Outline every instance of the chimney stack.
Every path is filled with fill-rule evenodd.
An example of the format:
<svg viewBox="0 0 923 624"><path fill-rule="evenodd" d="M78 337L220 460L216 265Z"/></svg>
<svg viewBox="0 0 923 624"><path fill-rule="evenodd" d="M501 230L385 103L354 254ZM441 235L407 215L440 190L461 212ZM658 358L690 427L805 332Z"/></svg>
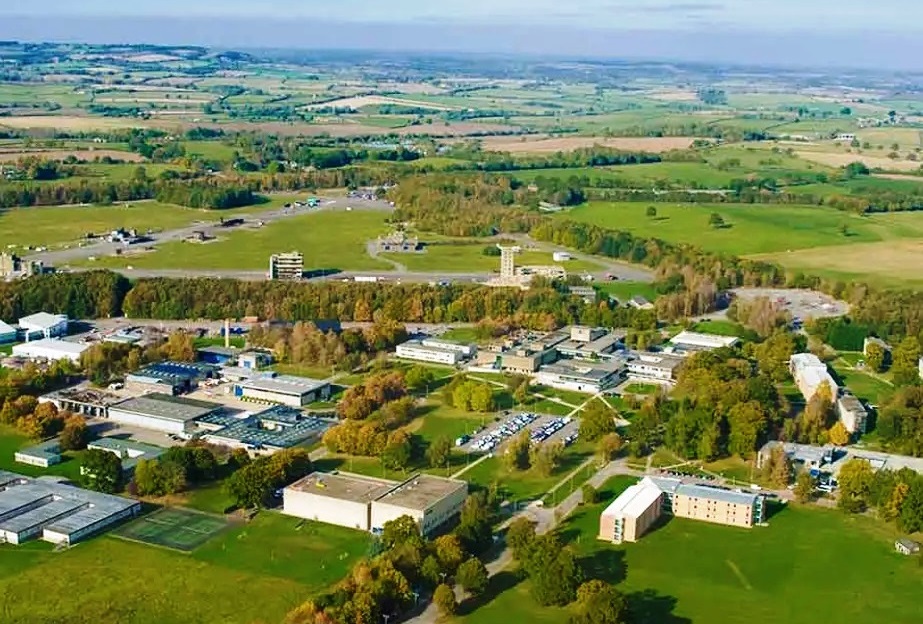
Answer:
<svg viewBox="0 0 923 624"><path fill-rule="evenodd" d="M224 329L225 344L225 348L230 348L230 320L226 318Z"/></svg>

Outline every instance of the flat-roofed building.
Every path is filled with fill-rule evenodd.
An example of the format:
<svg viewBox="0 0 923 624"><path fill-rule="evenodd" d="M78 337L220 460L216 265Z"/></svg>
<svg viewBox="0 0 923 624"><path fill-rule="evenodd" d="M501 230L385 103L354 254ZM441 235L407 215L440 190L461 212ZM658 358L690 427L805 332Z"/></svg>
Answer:
<svg viewBox="0 0 923 624"><path fill-rule="evenodd" d="M813 396L823 385L827 385L830 391L831 402L835 402L838 392L838 386L828 371L826 364L812 353L793 354L790 359L790 371L796 384L806 401L810 401Z"/></svg>
<svg viewBox="0 0 923 624"><path fill-rule="evenodd" d="M343 473L319 473L315 472L299 480L283 489L283 513L307 519L364 531L370 530L371 522L371 502L395 487L393 481Z"/></svg>
<svg viewBox="0 0 923 624"><path fill-rule="evenodd" d="M367 531L380 532L385 523L406 515L416 520L423 534L428 534L458 514L467 496L467 482L421 474L415 475L402 482L398 482L345 473L313 473L283 489L283 512L295 516Z"/></svg>
<svg viewBox="0 0 923 624"><path fill-rule="evenodd" d="M329 399L330 393L330 383L327 381L287 375L282 375L274 377L254 377L236 382L234 386L234 395L242 399L273 404L280 404L295 407L300 407L317 401Z"/></svg>
<svg viewBox="0 0 923 624"><path fill-rule="evenodd" d="M445 340L433 338L425 338L420 342L424 346L450 350L460 352L464 358L469 358L474 357L477 353L477 345L469 343L461 343Z"/></svg>
<svg viewBox="0 0 923 624"><path fill-rule="evenodd" d="M396 347L396 353L397 357L410 360L443 364L453 366L457 364L463 359L463 355L460 351L439 346L427 345L420 341L416 340L412 340L401 344Z"/></svg>
<svg viewBox="0 0 923 624"><path fill-rule="evenodd" d="M679 370L684 362L684 358L676 355L662 353L643 352L635 359L628 361L628 377L633 380L644 381L649 381L657 383L671 383L675 381Z"/></svg>
<svg viewBox="0 0 923 624"><path fill-rule="evenodd" d="M867 410L859 399L853 395L845 395L837 400L836 406L839 419L844 425L847 431L851 434L864 434L866 430L868 414Z"/></svg>
<svg viewBox="0 0 923 624"><path fill-rule="evenodd" d="M60 443L56 440L50 440L37 445L24 448L14 453L14 458L16 462L44 468L60 463L62 458L61 454Z"/></svg>
<svg viewBox="0 0 923 624"><path fill-rule="evenodd" d="M108 418L112 421L170 434L180 435L190 433L194 430L194 423L199 419L223 409L221 405L164 394L153 393L144 396L132 398L108 407Z"/></svg>
<svg viewBox="0 0 923 624"><path fill-rule="evenodd" d="M18 336L18 332L16 328L0 320L0 344L5 344L15 342Z"/></svg>
<svg viewBox="0 0 923 624"><path fill-rule="evenodd" d="M12 544L20 544L27 540L38 537L57 544L72 544L121 520L136 515L140 510L140 503L134 500L85 490L45 477L34 479L13 473L0 471L0 540Z"/></svg>
<svg viewBox="0 0 923 624"><path fill-rule="evenodd" d="M124 399L113 394L84 385L76 386L49 393L38 398L39 403L52 403L61 411L66 411L92 418L108 418L108 408Z"/></svg>
<svg viewBox="0 0 923 624"><path fill-rule="evenodd" d="M269 278L273 280L301 280L304 273L304 258L302 253L298 252L291 252L289 253L274 254L270 257L269 270Z"/></svg>
<svg viewBox="0 0 923 624"><path fill-rule="evenodd" d="M401 483L373 501L371 505L371 530L375 532L381 531L386 523L406 515L415 519L424 535L428 535L451 519L459 514L467 496L468 487L466 482L423 474L418 474Z"/></svg>
<svg viewBox="0 0 923 624"><path fill-rule="evenodd" d="M663 493L657 486L644 481L631 486L612 502L602 513L600 517L599 539L618 544L625 542L635 542L655 523L662 513L662 502Z"/></svg>
<svg viewBox="0 0 923 624"><path fill-rule="evenodd" d="M333 425L332 421L306 415L300 410L284 405L275 405L265 410L242 417L219 413L204 417L197 421L197 426L207 432L202 436L206 441L234 448L243 448L254 454L270 454L280 450L308 443L318 439Z"/></svg>
<svg viewBox="0 0 923 624"><path fill-rule="evenodd" d="M156 459L165 453L167 449L130 440L111 437L103 437L88 443L87 448L107 451L119 457L122 463L122 469L124 473L131 474L140 460L151 460Z"/></svg>
<svg viewBox="0 0 923 624"><path fill-rule="evenodd" d="M68 315L58 314L52 314L40 312L19 319L19 326L25 340L29 340L45 338L53 338L63 336L67 334L69 323Z"/></svg>
<svg viewBox="0 0 923 624"><path fill-rule="evenodd" d="M88 349L90 345L53 338L42 338L12 346L12 352L14 356L37 360L57 361L68 360L78 363L83 352Z"/></svg>
<svg viewBox="0 0 923 624"><path fill-rule="evenodd" d="M216 376L217 369L209 364L163 361L146 366L126 376L125 381L125 388L136 394L155 393L163 393L175 395L186 393L195 389L200 381Z"/></svg>
<svg viewBox="0 0 923 624"><path fill-rule="evenodd" d="M596 394L615 386L620 382L626 369L624 361L611 361L591 363L579 360L560 360L556 363L543 366L535 375L535 382L539 384L565 390Z"/></svg>
<svg viewBox="0 0 923 624"><path fill-rule="evenodd" d="M682 331L669 341L673 346L682 351L706 351L733 346L739 343L740 339L735 336L726 336L696 332L688 331Z"/></svg>

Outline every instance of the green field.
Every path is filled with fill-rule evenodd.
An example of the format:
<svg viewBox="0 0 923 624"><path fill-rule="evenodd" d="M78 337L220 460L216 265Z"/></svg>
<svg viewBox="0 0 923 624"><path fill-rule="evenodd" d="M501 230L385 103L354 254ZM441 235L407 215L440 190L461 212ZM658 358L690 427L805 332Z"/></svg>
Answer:
<svg viewBox="0 0 923 624"><path fill-rule="evenodd" d="M15 245L20 248L44 246L55 247L66 244L75 245L89 233L103 235L119 228L136 228L139 232L168 230L189 226L199 221L216 222L221 217L227 218L271 209L289 200L277 196L266 204L222 211L206 211L155 202L131 202L127 204L54 207L35 207L0 210L0 248Z"/></svg>
<svg viewBox="0 0 923 624"><path fill-rule="evenodd" d="M44 475L52 475L64 477L78 483L80 476L80 457L82 452L67 451L63 454L61 463L45 468L19 463L14 460L15 452L25 447L35 445L39 441L32 440L10 425L0 425L0 469L32 477L36 477Z"/></svg>
<svg viewBox="0 0 923 624"><path fill-rule="evenodd" d="M229 529L188 555L103 535L60 553L53 553L50 545L36 541L22 546L0 545L0 594L3 598L3 624L95 624L101 622L131 622L135 624L225 624L230 622L246 624L277 624L291 608L343 577L356 560L368 553L369 537L365 533L304 521L265 511L247 525Z"/></svg>
<svg viewBox="0 0 923 624"><path fill-rule="evenodd" d="M593 202L567 213L565 218L594 224L604 227L629 231L640 236L659 238L668 242L692 244L707 250L738 255L772 254L764 257L787 264L788 251L827 247L830 253L842 253L843 246L894 240L902 238L923 238L923 215L909 213L860 216L825 207L786 205L712 204L657 204L657 217L646 217L646 203ZM727 227L715 228L709 225L709 216L717 212L724 220ZM848 229L846 235L842 231L843 225Z"/></svg>
<svg viewBox="0 0 923 624"><path fill-rule="evenodd" d="M673 518L632 545L613 546L596 540L599 513L615 496L635 480L619 476L600 488L607 493L602 504L580 508L560 529L562 537L575 546L591 576L612 581L628 596L636 621L657 624L810 624L816 621L818 608L830 608L844 622L883 622L907 624L919 622L919 604L912 598L923 584L923 569L915 559L894 553L893 542L897 534L873 518L842 515L839 511L791 506L769 519L769 526L747 530ZM528 593L528 584L505 575L493 582L503 592L460 621L470 624L489 624L524 621L551 624L566 621L567 609L539 608Z"/></svg>
<svg viewBox="0 0 923 624"><path fill-rule="evenodd" d="M185 268L258 270L266 268L270 254L297 250L304 253L306 270L319 269L362 270L388 270L390 265L369 257L366 252L366 242L384 232L386 214L382 212L363 211L341 212L328 211L295 216L271 223L259 229L239 229L208 243L169 242L159 246L154 252L118 257L101 258L90 265L111 268L124 268L130 265L136 268L181 269Z"/></svg>
<svg viewBox="0 0 923 624"><path fill-rule="evenodd" d="M626 302L634 296L642 296L652 302L655 301L658 295L653 285L649 283L626 281L611 281L613 282L597 283L596 288L600 291L616 298L622 303Z"/></svg>

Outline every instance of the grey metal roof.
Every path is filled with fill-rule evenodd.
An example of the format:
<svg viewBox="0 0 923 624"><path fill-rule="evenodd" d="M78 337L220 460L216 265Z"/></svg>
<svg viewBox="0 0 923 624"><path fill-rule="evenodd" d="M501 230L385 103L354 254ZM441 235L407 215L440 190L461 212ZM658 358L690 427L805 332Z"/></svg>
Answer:
<svg viewBox="0 0 923 624"><path fill-rule="evenodd" d="M676 494L696 498L700 498L719 501L727 503L745 505L753 505L759 495L747 493L725 490L701 485L683 484L676 488Z"/></svg>
<svg viewBox="0 0 923 624"><path fill-rule="evenodd" d="M298 410L285 406L275 406L267 410L244 418L223 417L219 415L206 417L201 421L212 424L223 425L221 429L205 434L208 438L217 441L227 440L241 443L256 447L279 448L289 448L321 435L332 426L331 422L312 416L306 416Z"/></svg>
<svg viewBox="0 0 923 624"><path fill-rule="evenodd" d="M309 378L284 375L272 378L256 378L242 381L237 384L242 388L271 392L279 394L299 396L315 391L327 385L328 381L317 380Z"/></svg>
<svg viewBox="0 0 923 624"><path fill-rule="evenodd" d="M88 505L87 501L82 501L66 498L53 501L27 512L12 517L0 523L0 529L18 534L28 530L46 525L57 520L61 517L78 512Z"/></svg>
<svg viewBox="0 0 923 624"><path fill-rule="evenodd" d="M212 413L222 406L217 404L157 393L152 393L144 396L132 398L110 407L110 416L115 412L123 412L153 418L178 422L188 422Z"/></svg>

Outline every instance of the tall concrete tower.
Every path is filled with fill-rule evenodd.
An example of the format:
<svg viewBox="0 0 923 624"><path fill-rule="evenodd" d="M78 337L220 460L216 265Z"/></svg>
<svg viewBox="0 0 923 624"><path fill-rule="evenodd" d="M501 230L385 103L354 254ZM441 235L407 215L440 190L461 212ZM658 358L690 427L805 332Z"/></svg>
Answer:
<svg viewBox="0 0 923 624"><path fill-rule="evenodd" d="M515 277L515 255L520 252L520 247L506 247L497 245L501 252L501 258L500 275L501 279L511 279Z"/></svg>

